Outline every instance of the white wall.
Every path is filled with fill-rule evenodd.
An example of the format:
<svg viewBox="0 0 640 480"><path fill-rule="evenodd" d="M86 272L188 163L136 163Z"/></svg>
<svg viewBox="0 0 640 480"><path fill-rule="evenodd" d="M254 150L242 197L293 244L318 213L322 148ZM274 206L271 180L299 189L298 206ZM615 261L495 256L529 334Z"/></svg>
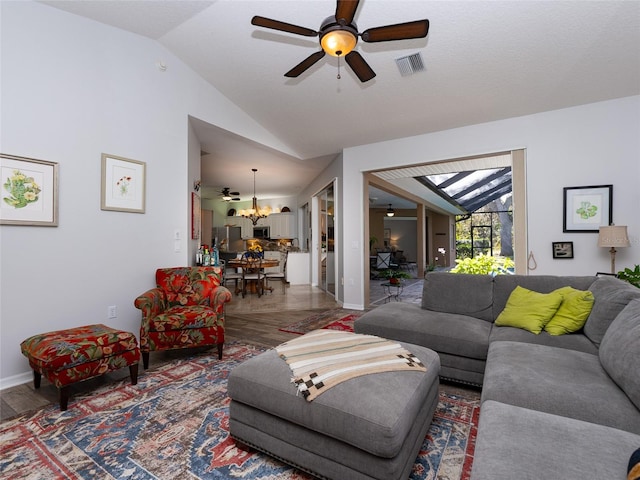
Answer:
<svg viewBox="0 0 640 480"><path fill-rule="evenodd" d="M188 126L189 114L283 152L286 147L156 42L34 2L0 2L2 47L0 152L57 162L60 168L59 227L0 226L0 388L31 380L27 361L20 352L19 342L33 334L85 324L102 323L138 333L141 313L133 306L134 297L154 285L154 272L157 267L190 264L195 241L190 240L190 195L194 178L199 178L199 146ZM146 214L100 211L100 173L102 152L147 162ZM174 231L181 232L181 252L174 252ZM106 319L108 305L117 305L118 318ZM169 68L163 73L155 65L161 58Z"/></svg>
<svg viewBox="0 0 640 480"><path fill-rule="evenodd" d="M343 183L353 186L344 194L344 215L350 218L344 229L344 246L359 245L363 242L363 216L361 172L400 165L408 165L521 148L526 149L528 237L528 251L533 252L538 267L529 274L559 274L590 275L600 271L608 272L610 258L607 249L596 247L597 234L569 234L562 231L563 187L614 184L613 219L616 224L627 225L632 247L618 249L616 269L637 264L640 258L640 217L637 212L640 194L640 96L619 99L429 134L346 149L344 155ZM344 263L345 287L345 304L363 307L364 255L346 255ZM571 260L553 260L550 247L553 241L573 241L575 258ZM354 279L354 285L349 284L346 279Z"/></svg>
<svg viewBox="0 0 640 480"><path fill-rule="evenodd" d="M303 189L298 197L298 209L308 203L312 210L312 230L317 231L313 227L319 223L317 203L311 199L335 181L334 197L336 206L334 216L335 238L335 254L337 258L337 277L335 299L346 308L352 307L343 303L344 295L344 290L341 280L343 276L343 259L345 251L342 235L344 228L344 222L348 221L341 206L344 205L343 200L344 183L342 178L343 162L343 155L338 155L307 187ZM319 264L320 240L318 235L314 235L310 243L309 253L311 285L318 286Z"/></svg>

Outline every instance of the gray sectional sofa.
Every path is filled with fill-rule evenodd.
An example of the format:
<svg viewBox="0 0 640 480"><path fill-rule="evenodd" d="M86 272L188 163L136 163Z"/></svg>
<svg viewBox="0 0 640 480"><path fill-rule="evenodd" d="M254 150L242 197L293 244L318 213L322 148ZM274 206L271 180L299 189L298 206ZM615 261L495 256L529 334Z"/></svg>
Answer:
<svg viewBox="0 0 640 480"><path fill-rule="evenodd" d="M432 272L425 277L422 305L392 302L366 313L355 322L355 331L421 345L438 352L441 363L441 377L482 386L481 412L471 480L530 479L625 479L630 456L640 445L640 289L613 277L526 276L516 275L485 276ZM545 294L565 286L591 291L594 299L593 307L583 328L574 333L554 336L544 331L537 335L523 329L493 324L517 286Z"/></svg>

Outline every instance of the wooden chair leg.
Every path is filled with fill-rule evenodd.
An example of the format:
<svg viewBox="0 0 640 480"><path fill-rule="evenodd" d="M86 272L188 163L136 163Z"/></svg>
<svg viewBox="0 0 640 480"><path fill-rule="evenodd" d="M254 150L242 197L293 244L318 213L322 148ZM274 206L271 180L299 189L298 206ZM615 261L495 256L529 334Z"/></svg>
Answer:
<svg viewBox="0 0 640 480"><path fill-rule="evenodd" d="M66 411L68 406L68 403L70 386L64 386L59 389L59 398L60 410L62 411Z"/></svg>
<svg viewBox="0 0 640 480"><path fill-rule="evenodd" d="M138 364L133 364L135 365L130 365L129 367L131 382L132 385L137 385L138 373Z"/></svg>
<svg viewBox="0 0 640 480"><path fill-rule="evenodd" d="M219 360L222 360L223 352L223 343L218 343L217 346L218 356Z"/></svg>
<svg viewBox="0 0 640 480"><path fill-rule="evenodd" d="M145 370L148 369L149 363L149 357L150 355L148 351L143 351L142 354L143 362L143 366Z"/></svg>
<svg viewBox="0 0 640 480"><path fill-rule="evenodd" d="M34 370L33 373L34 388L36 389L40 388L41 382L41 374L38 372Z"/></svg>

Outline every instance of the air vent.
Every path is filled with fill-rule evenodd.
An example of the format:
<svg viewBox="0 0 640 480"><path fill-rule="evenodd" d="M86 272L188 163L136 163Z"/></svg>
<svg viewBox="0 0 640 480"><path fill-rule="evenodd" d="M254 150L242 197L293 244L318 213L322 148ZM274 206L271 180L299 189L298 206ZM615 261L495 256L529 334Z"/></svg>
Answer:
<svg viewBox="0 0 640 480"><path fill-rule="evenodd" d="M424 64L420 53L417 53L402 57L396 59L396 63L400 72L402 76L408 76L425 70Z"/></svg>

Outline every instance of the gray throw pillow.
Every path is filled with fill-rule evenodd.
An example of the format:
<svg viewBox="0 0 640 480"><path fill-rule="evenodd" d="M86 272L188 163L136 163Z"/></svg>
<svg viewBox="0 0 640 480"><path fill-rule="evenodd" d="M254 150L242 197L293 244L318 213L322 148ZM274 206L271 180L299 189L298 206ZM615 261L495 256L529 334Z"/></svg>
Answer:
<svg viewBox="0 0 640 480"><path fill-rule="evenodd" d="M605 334L599 349L599 358L603 367L609 375L639 409L640 406L640 299L635 299L630 302L614 320Z"/></svg>
<svg viewBox="0 0 640 480"><path fill-rule="evenodd" d="M584 327L584 333L595 345L599 346L610 324L632 299L640 298L640 290L628 283L614 277L607 276L605 277L600 277L588 288L594 294L594 304L591 312Z"/></svg>

